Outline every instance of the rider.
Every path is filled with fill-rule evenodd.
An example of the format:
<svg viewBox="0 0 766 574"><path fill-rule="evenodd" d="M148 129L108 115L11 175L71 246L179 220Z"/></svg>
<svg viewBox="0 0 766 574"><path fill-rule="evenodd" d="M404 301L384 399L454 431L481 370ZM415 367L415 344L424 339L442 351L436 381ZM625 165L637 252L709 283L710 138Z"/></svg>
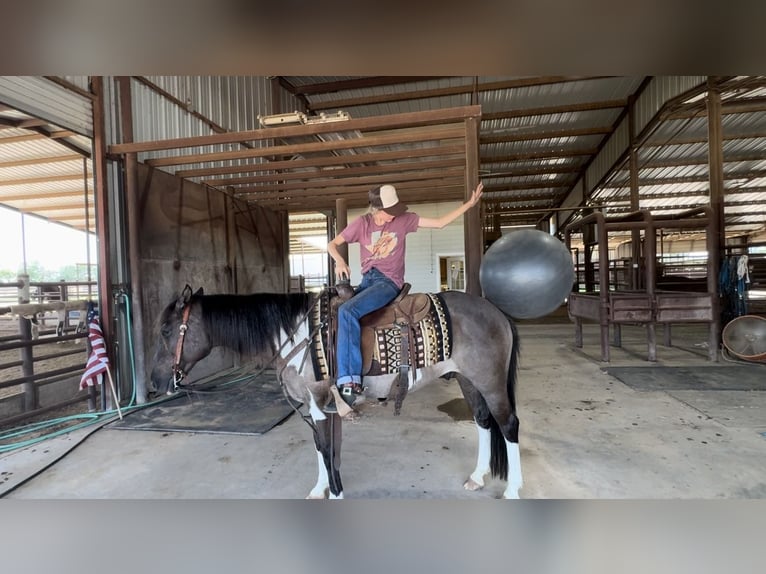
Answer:
<svg viewBox="0 0 766 574"><path fill-rule="evenodd" d="M425 218L407 210L407 206L400 201L395 187L387 183L368 192L369 208L367 213L354 220L328 244L328 251L335 263L335 275L338 280L347 282L350 278L350 270L347 263L338 251L338 247L346 243L360 243L362 280L353 297L342 304L338 309L337 342L337 384L342 398L349 406L353 406L356 396L362 394L361 317L386 305L396 298L404 283L406 235L420 228L443 228L479 202L484 184L479 183L468 201L440 218ZM324 410L331 413L337 412L337 406L332 398Z"/></svg>

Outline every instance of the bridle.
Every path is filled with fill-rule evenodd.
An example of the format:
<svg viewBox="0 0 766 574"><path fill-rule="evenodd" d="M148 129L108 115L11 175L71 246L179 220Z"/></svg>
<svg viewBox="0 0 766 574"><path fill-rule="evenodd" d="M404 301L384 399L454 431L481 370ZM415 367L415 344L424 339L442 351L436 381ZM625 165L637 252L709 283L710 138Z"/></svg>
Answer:
<svg viewBox="0 0 766 574"><path fill-rule="evenodd" d="M172 366L173 382L174 391L178 391L181 381L186 377L186 373L181 369L180 364L184 340L186 332L188 329L188 322L191 309L191 305L187 304L183 309L182 320L179 326L179 334Z"/></svg>
<svg viewBox="0 0 766 574"><path fill-rule="evenodd" d="M288 404L313 428L309 415L304 415L299 411L300 403L296 403L289 395L283 382L282 375L283 370L298 353L303 352L299 369L302 370L310 354L310 343L324 325L320 321L304 339L295 345L285 358L285 365L277 373L277 378ZM179 329L179 334L172 366L173 390L177 391L182 388L190 388L180 385L187 373L179 366L183 349L184 338L188 329L188 322L191 310L191 303L183 307L182 319ZM273 357L263 366L258 374L270 366L280 355L287 344L293 341L294 336L302 324L320 301L318 296L297 323L295 327L276 351Z"/></svg>

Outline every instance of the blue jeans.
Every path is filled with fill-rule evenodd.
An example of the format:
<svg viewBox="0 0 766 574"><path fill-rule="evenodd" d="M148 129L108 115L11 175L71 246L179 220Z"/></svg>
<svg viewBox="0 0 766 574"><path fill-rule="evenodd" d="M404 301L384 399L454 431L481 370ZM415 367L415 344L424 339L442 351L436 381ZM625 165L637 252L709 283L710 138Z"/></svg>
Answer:
<svg viewBox="0 0 766 574"><path fill-rule="evenodd" d="M374 267L364 275L355 295L340 306L338 310L337 355L337 385L353 382L361 383L362 367L360 318L369 313L381 308L395 299L400 290L394 282Z"/></svg>

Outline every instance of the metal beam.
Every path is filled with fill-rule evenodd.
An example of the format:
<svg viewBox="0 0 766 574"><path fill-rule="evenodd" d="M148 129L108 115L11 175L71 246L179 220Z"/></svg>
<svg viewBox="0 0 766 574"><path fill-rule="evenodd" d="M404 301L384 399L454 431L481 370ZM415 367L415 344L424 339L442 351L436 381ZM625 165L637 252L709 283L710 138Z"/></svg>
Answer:
<svg viewBox="0 0 766 574"><path fill-rule="evenodd" d="M251 163L238 165L174 171L176 176L184 178L220 175L282 170L298 170L316 167L342 167L359 163L373 163L383 161L391 161L421 157L442 157L457 156L462 157L466 146L462 143L415 149L355 154L351 155L334 155L329 157L309 158L303 158L281 161L265 161L258 163Z"/></svg>
<svg viewBox="0 0 766 574"><path fill-rule="evenodd" d="M249 141L259 141L340 132L363 131L376 128L389 130L410 127L425 127L460 122L469 117L474 117L481 114L479 105L460 107L373 117L336 122L320 123L296 126L275 127L219 134L144 142L109 145L109 154L136 153L194 147L210 146ZM274 153L283 153L281 146L274 146L281 151Z"/></svg>
<svg viewBox="0 0 766 574"><path fill-rule="evenodd" d="M459 128L448 127L437 130L430 130L423 132L414 132L403 134L391 134L372 136L367 136L346 140L297 144L237 151L187 155L147 160L147 164L156 167L220 161L280 155L288 155L380 146L385 145L396 145L406 143L418 143L429 141L447 140L459 137L461 133Z"/></svg>
<svg viewBox="0 0 766 574"><path fill-rule="evenodd" d="M20 167L36 165L42 165L72 161L81 161L83 156L76 154L71 154L71 155L34 158L19 160L0 162L0 169L7 168Z"/></svg>
<svg viewBox="0 0 766 574"><path fill-rule="evenodd" d="M229 186L254 183L260 183L281 182L293 180L311 181L311 185L316 185L316 177L331 176L341 180L349 179L354 176L369 174L379 174L384 170L387 174L410 171L416 171L420 172L437 169L464 166L464 158L455 157L451 159L390 164L384 166L374 165L351 168L319 170L310 172L274 173L262 176L254 176L220 179L205 179L201 183L212 186ZM406 180L409 175L401 173L401 177Z"/></svg>
<svg viewBox="0 0 766 574"><path fill-rule="evenodd" d="M551 115L584 111L591 111L626 107L629 102L625 99L590 102L575 104L518 109L500 112L488 113L482 114L482 121L488 120L505 119L544 115Z"/></svg>
<svg viewBox="0 0 766 574"><path fill-rule="evenodd" d="M314 111L332 109L350 108L365 105L395 102L399 101L424 99L456 95L471 94L474 90L479 92L512 89L569 82L597 80L610 77L602 76L595 77L591 76L579 77L557 76L542 76L514 80L480 83L475 86L473 82L458 86L412 91L399 91L395 93L372 96L324 101L310 104L310 109Z"/></svg>
<svg viewBox="0 0 766 574"><path fill-rule="evenodd" d="M480 136L479 143L482 145L498 143L505 143L543 139L551 139L582 136L593 135L603 135L612 133L613 130L611 126L600 126L602 127L564 129L534 132L527 132L504 134L489 134Z"/></svg>
<svg viewBox="0 0 766 574"><path fill-rule="evenodd" d="M480 159L482 164L502 163L535 159L562 158L566 157L587 156L591 156L598 152L598 148L563 149L557 148L555 149L544 149L528 152L523 152L501 156L484 156Z"/></svg>

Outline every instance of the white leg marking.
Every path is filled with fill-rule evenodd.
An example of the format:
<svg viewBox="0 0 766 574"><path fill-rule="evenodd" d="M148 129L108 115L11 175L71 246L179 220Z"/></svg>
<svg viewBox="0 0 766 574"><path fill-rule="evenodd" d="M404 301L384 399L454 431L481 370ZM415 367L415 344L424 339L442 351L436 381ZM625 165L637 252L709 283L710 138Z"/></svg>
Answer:
<svg viewBox="0 0 766 574"><path fill-rule="evenodd" d="M326 499L329 488L329 484L328 473L324 463L324 459L321 452L317 451L318 473L317 481L307 497L307 499Z"/></svg>
<svg viewBox="0 0 766 574"><path fill-rule="evenodd" d="M508 499L519 499L519 491L523 484L520 459L520 452L518 443L512 443L506 440L506 448L508 460L508 480L506 490L504 491L503 498Z"/></svg>
<svg viewBox="0 0 766 574"><path fill-rule="evenodd" d="M327 416L319 407L314 399L313 395L309 392L306 393L309 398L309 413L314 422L326 420Z"/></svg>
<svg viewBox="0 0 766 574"><path fill-rule="evenodd" d="M340 492L339 495L336 496L331 493L330 494L329 499L334 500L340 500L344 499L344 497L343 492Z"/></svg>
<svg viewBox="0 0 766 574"><path fill-rule="evenodd" d="M490 430L482 428L476 423L478 434L478 449L477 464L475 469L464 484L466 490L478 490L484 487L484 476L490 471L490 457L491 453Z"/></svg>

